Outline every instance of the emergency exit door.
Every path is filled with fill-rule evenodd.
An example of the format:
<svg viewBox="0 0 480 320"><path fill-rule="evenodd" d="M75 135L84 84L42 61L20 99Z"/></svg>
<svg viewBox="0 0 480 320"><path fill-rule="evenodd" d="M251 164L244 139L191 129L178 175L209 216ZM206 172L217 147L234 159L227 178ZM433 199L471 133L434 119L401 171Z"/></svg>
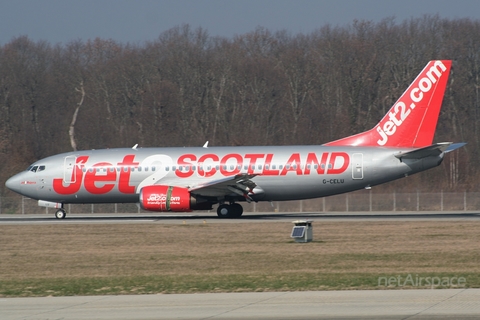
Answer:
<svg viewBox="0 0 480 320"><path fill-rule="evenodd" d="M363 179L363 154L361 153L354 153L352 156L352 178L355 179Z"/></svg>
<svg viewBox="0 0 480 320"><path fill-rule="evenodd" d="M76 181L76 172L75 168L76 160L76 156L66 156L64 160L64 183L75 183Z"/></svg>

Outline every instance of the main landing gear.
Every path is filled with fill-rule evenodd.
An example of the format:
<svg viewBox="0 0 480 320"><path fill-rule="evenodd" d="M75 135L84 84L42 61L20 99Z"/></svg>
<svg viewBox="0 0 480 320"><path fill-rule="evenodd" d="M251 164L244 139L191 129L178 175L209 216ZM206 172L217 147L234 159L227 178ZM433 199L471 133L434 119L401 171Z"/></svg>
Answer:
<svg viewBox="0 0 480 320"><path fill-rule="evenodd" d="M231 203L233 204L220 204L217 209L217 213L218 217L223 218L240 218L243 213L243 208L240 204L236 203Z"/></svg>
<svg viewBox="0 0 480 320"><path fill-rule="evenodd" d="M55 217L58 219L65 219L66 215L66 211L62 208L58 209L55 213Z"/></svg>

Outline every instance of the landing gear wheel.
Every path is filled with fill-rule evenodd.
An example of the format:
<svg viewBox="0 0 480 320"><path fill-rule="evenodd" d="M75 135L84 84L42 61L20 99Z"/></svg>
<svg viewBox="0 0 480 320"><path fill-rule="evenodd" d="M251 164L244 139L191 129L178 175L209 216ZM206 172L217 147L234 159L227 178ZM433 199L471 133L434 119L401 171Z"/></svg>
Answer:
<svg viewBox="0 0 480 320"><path fill-rule="evenodd" d="M64 219L66 217L66 213L64 209L60 209L55 212L55 217L58 219Z"/></svg>
<svg viewBox="0 0 480 320"><path fill-rule="evenodd" d="M234 218L240 218L242 216L243 212L243 208L240 204L236 203L234 203L229 206L231 207L233 212L231 217Z"/></svg>
<svg viewBox="0 0 480 320"><path fill-rule="evenodd" d="M217 215L221 218L240 218L243 213L243 208L240 204L234 203L229 205L225 204L221 204L217 209Z"/></svg>
<svg viewBox="0 0 480 320"><path fill-rule="evenodd" d="M221 204L217 209L217 213L218 217L223 218L229 218L231 215L233 210L232 209L230 205L225 204Z"/></svg>

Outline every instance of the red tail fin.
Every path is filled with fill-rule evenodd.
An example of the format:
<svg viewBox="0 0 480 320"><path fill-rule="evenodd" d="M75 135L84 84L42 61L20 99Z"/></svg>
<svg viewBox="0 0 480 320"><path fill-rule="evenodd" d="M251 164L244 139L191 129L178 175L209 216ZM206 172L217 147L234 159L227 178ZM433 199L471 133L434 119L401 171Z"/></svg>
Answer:
<svg viewBox="0 0 480 320"><path fill-rule="evenodd" d="M424 147L432 144L440 110L451 66L451 60L438 60L434 61L430 61L381 121L371 130L331 142L324 144L330 146L377 146L400 147Z"/></svg>

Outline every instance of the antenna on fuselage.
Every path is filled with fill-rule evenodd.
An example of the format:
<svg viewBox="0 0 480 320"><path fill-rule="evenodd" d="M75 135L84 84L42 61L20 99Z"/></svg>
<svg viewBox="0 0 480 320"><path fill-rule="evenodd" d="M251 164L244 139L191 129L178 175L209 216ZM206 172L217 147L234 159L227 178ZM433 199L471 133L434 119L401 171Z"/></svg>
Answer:
<svg viewBox="0 0 480 320"><path fill-rule="evenodd" d="M208 148L208 145L209 141L205 141L207 142L203 145L203 148Z"/></svg>
<svg viewBox="0 0 480 320"><path fill-rule="evenodd" d="M136 150L138 146L138 144L136 144L131 148L134 150Z"/></svg>

